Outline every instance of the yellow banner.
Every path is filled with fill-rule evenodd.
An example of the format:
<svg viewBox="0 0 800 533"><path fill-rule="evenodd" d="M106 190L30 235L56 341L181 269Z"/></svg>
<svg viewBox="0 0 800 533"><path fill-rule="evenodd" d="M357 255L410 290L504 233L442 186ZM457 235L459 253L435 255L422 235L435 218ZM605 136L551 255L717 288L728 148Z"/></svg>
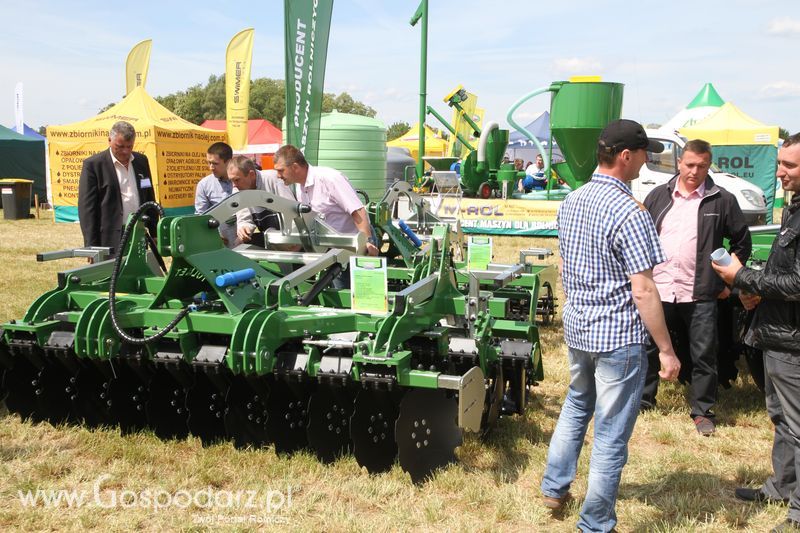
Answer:
<svg viewBox="0 0 800 533"><path fill-rule="evenodd" d="M155 132L155 143L153 143L153 153L145 152L151 162L151 167L157 175L156 182L157 192L159 200L165 208L181 207L193 204L196 186L198 181L209 172L206 160L206 148L223 137L223 131L216 135L205 132L176 132L158 128Z"/></svg>
<svg viewBox="0 0 800 533"><path fill-rule="evenodd" d="M247 126L249 115L249 94L254 30L250 28L237 33L231 40L226 51L226 108L227 130L229 142L234 150L243 150L247 144Z"/></svg>
<svg viewBox="0 0 800 533"><path fill-rule="evenodd" d="M95 139L88 139L84 142L79 142L66 147L50 140L48 147L49 151L52 196L54 205L65 206L78 206L78 186L82 168L83 160L96 153L108 148L108 135L105 131L105 138Z"/></svg>
<svg viewBox="0 0 800 533"><path fill-rule="evenodd" d="M144 87L146 82L147 73L148 73L152 40L148 39L140 42L132 48L127 57L126 64L126 95L139 86Z"/></svg>

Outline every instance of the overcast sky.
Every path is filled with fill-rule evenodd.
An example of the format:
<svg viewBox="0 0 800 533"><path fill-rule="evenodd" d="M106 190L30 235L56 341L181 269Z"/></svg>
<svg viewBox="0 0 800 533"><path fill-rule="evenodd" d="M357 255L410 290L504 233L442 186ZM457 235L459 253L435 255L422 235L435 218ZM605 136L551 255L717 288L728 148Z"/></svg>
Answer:
<svg viewBox="0 0 800 533"><path fill-rule="evenodd" d="M800 2L796 0L618 1L430 0L428 86L428 102L450 118L441 98L459 83L478 96L479 104L487 109L486 117L504 124L508 107L528 92L576 74L594 74L625 85L623 116L645 123L663 123L689 102L706 82L712 82L721 96L758 120L797 132L800 128ZM153 39L147 90L153 96L165 95L207 81L210 74L223 74L225 48L232 35L247 27L256 28L252 77L283 78L283 1L273 0L228 2L196 0L189 2L119 2L2 0L3 25L0 77L0 124L14 126L13 100L15 83L23 81L25 121L33 127L84 120L125 93L124 63L131 46L144 39ZM387 124L400 120L413 123L417 116L419 73L420 28L408 26L419 0L335 0L326 74L326 92L346 92L377 110L377 117ZM549 98L543 94L521 108L516 116L527 121L549 107Z"/></svg>

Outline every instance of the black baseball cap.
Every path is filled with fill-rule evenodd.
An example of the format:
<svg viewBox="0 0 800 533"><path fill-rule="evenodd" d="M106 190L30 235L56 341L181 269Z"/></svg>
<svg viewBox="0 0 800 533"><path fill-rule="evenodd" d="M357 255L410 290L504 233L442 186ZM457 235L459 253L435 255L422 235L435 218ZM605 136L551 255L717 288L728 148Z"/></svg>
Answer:
<svg viewBox="0 0 800 533"><path fill-rule="evenodd" d="M625 149L633 150L640 149L646 149L651 152L658 153L664 152L664 147L662 143L648 138L644 129L640 124L632 120L624 119L619 119L609 123L601 133L598 142L600 148L608 152L618 153Z"/></svg>

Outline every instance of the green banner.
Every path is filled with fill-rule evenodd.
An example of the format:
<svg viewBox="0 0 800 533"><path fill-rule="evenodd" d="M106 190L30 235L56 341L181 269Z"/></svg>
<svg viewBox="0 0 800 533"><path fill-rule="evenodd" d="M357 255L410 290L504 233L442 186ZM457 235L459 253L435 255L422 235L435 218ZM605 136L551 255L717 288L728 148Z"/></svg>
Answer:
<svg viewBox="0 0 800 533"><path fill-rule="evenodd" d="M739 145L735 146L713 146L713 162L723 171L740 177L762 189L767 203L767 223L772 223L772 211L775 199L777 148L771 145Z"/></svg>
<svg viewBox="0 0 800 533"><path fill-rule="evenodd" d="M324 85L324 78L331 19L333 4L333 0L284 0L285 25L286 105L286 143L298 147L304 154L309 163L316 164L318 157L320 119Z"/></svg>

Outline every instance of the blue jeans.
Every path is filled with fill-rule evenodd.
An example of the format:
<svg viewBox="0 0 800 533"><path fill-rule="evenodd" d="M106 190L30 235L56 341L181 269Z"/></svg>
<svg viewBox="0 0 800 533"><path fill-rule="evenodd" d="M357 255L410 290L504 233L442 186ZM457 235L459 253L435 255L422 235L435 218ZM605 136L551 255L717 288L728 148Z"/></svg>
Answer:
<svg viewBox="0 0 800 533"><path fill-rule="evenodd" d="M541 489L545 496L560 498L567 493L576 474L578 460L589 422L595 417L594 436L587 491L577 526L583 531L610 531L616 524L615 504L622 470L628 458L628 444L638 413L647 367L645 344L632 344L609 352L593 353L570 348L568 352L570 366L571 382L548 451L548 458Z"/></svg>

